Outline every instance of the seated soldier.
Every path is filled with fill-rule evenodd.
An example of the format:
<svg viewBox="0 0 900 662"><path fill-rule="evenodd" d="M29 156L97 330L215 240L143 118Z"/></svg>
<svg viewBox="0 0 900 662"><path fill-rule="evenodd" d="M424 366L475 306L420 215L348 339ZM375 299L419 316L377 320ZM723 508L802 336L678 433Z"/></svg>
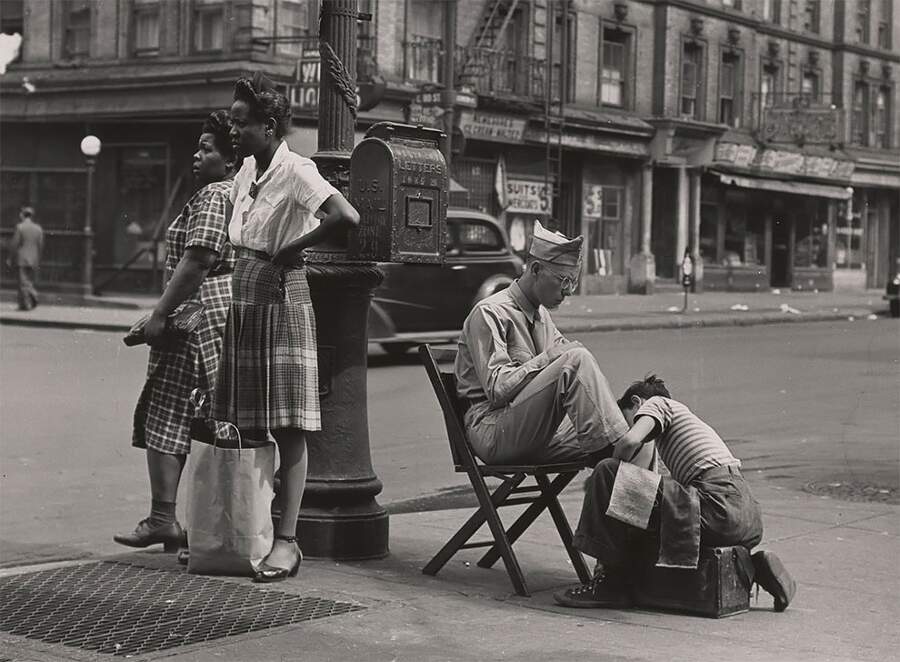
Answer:
<svg viewBox="0 0 900 662"><path fill-rule="evenodd" d="M558 233L545 230L537 220L525 273L509 287L477 303L464 323L455 369L459 395L466 408L464 419L467 435L477 457L489 464L544 463L579 461L592 464L611 453L611 447L627 430L627 424L593 355L579 343L566 340L554 324L547 309L554 309L574 291L580 273L582 236L571 240Z"/></svg>
<svg viewBox="0 0 900 662"><path fill-rule="evenodd" d="M652 375L631 385L618 403L632 428L616 445L614 457L602 460L586 482L583 509L573 542L576 548L598 560L591 582L553 595L558 604L573 607L628 607L631 603L630 563L638 550L636 543L650 535L659 538L658 566L697 568L700 545L717 547L743 546L750 550L761 541L763 530L760 509L739 469L740 461L734 457L719 435L685 406L672 398L663 381ZM795 594L796 585L778 558L771 552L762 551L752 555L756 582L775 598L775 611L784 611ZM671 478L635 468L627 461L649 441L655 439L660 456L671 472Z"/></svg>

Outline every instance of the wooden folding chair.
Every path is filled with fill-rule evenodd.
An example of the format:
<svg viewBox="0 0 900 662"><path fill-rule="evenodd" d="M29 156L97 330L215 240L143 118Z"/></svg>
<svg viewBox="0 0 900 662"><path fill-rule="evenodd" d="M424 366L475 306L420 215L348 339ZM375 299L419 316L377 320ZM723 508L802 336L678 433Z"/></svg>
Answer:
<svg viewBox="0 0 900 662"><path fill-rule="evenodd" d="M483 547L490 548L477 563L480 567L491 568L498 558L502 558L516 593L526 597L530 595L512 545L545 509L549 512L581 582L588 582L591 576L582 556L572 545L573 534L557 496L585 466L584 462L535 465L486 465L476 460L465 433L461 408L456 392L456 381L452 369L442 371L438 364L455 361L456 349L437 349L421 344L419 352L443 413L452 457L456 471L467 473L480 505L478 509L422 570L425 575L435 575L458 550ZM497 508L524 504L529 505L509 528L505 530ZM494 540L475 542L468 542L486 521ZM485 477L501 478L501 483L491 494L485 482ZM533 478L534 485L521 485L529 477Z"/></svg>

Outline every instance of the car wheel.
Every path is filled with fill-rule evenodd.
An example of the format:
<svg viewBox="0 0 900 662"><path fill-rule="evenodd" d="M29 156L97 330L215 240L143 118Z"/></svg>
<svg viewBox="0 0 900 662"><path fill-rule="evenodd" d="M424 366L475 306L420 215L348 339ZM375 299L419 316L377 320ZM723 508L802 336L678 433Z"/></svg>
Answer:
<svg viewBox="0 0 900 662"><path fill-rule="evenodd" d="M415 346L415 343L407 343L381 343L381 347L389 356L398 357L405 355L409 350Z"/></svg>
<svg viewBox="0 0 900 662"><path fill-rule="evenodd" d="M889 305L891 317L896 318L900 317L900 299L892 299Z"/></svg>

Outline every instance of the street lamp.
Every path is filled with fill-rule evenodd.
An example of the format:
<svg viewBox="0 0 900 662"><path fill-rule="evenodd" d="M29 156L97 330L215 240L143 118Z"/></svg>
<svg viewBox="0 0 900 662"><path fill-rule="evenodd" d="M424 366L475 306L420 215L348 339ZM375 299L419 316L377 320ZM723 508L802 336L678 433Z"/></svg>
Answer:
<svg viewBox="0 0 900 662"><path fill-rule="evenodd" d="M84 295L89 295L93 293L92 275L93 251L92 211L93 195L93 178L96 159L101 150L101 140L93 135L87 135L82 140L80 144L81 151L85 158L86 164L87 181L86 186L85 217L83 234L84 238L84 245L82 269L82 290Z"/></svg>

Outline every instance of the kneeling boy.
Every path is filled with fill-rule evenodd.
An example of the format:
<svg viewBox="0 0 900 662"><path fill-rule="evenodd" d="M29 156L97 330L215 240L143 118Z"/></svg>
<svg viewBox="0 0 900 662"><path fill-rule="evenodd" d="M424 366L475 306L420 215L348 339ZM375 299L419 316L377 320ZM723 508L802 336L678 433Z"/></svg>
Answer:
<svg viewBox="0 0 900 662"><path fill-rule="evenodd" d="M629 576L637 539L657 533L660 543L657 566L696 568L700 546L743 546L750 550L761 541L763 531L760 509L740 471L740 461L734 457L719 435L681 403L672 399L663 381L653 375L632 384L617 402L631 428L616 444L613 458L600 461L586 482L583 508L574 540L575 547L598 560L592 581L553 596L559 604L572 607L628 607L631 603ZM752 556L757 583L774 596L776 611L783 611L794 596L797 586L772 552L758 552ZM672 477L661 477L627 464L647 442L654 441Z"/></svg>

